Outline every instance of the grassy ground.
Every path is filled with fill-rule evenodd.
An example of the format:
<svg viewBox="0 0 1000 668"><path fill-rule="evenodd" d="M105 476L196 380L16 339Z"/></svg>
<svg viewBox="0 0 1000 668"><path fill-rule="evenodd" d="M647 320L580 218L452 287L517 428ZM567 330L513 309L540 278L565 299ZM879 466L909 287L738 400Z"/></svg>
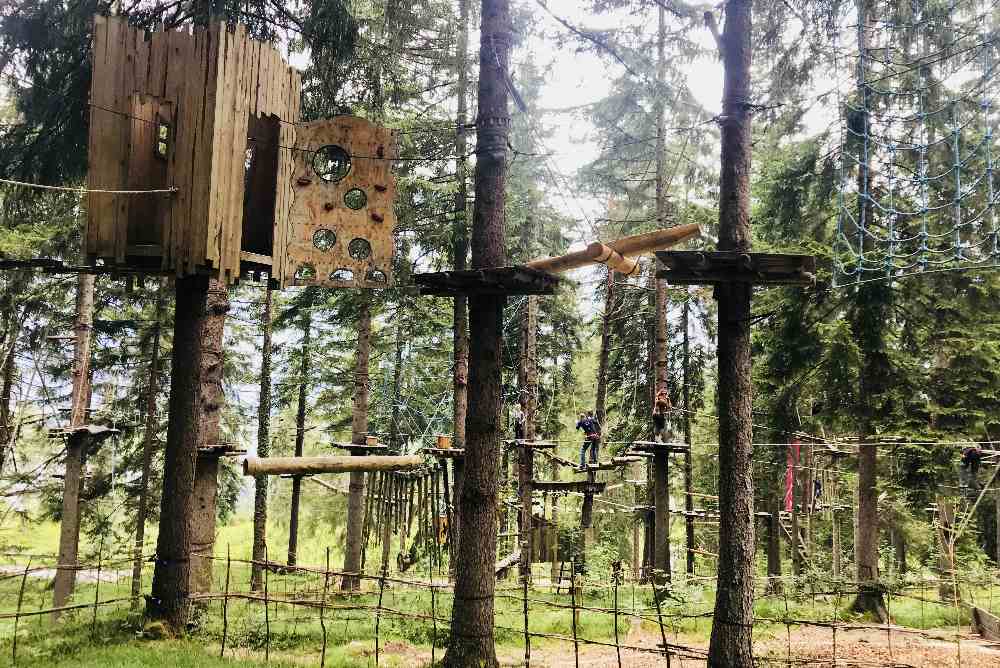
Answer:
<svg viewBox="0 0 1000 668"><path fill-rule="evenodd" d="M337 582L330 581L323 621L317 608L273 603L266 610L259 601L233 600L226 606L216 599L205 604L197 626L184 640L146 640L140 616L129 613L130 563L127 555L103 553L100 583L92 569L80 573L73 603L127 599L99 607L95 623L93 607L72 611L54 626L47 614L20 618L17 630L18 666L110 666L114 667L263 666L269 653L270 666L317 665L326 634L328 666L349 668L373 665L377 624L381 666L415 668L439 657L447 641L447 621L450 617L450 594L391 583L382 593L383 614L375 615L379 600L377 582L368 581L365 592L350 596L337 593ZM850 595L828 596L789 589L787 595L760 598L756 603L755 639L766 642L813 628L786 624L781 620L864 621L849 613ZM710 631L713 594L710 587L677 584L660 606L669 642L704 647ZM937 602L937 589L930 587L889 598L890 611L896 624L917 629L945 629L950 633L968 621L966 612ZM0 557L0 614L15 610L20 597L22 612L38 611L51 605L51 574L21 578L28 557ZM658 643L660 630L650 588L625 583L618 590L618 632L624 643L629 636ZM574 625L568 593L553 593L541 577L531 593L529 632L572 638ZM520 589L511 580L501 583L496 604L496 638L499 653L516 658L523 650L523 613ZM0 546L27 554L53 554L57 537L57 526L49 522L20 527L9 520L0 527ZM321 574L269 574L267 591L270 599L318 600L325 586ZM234 558L248 556L251 532L250 520L239 519L219 529L215 592L225 589L227 547ZM615 635L614 615L587 609L576 618L575 633L581 638L613 644ZM577 605L604 610L615 607L614 592L606 578L596 572L580 595ZM326 535L305 536L300 549L300 563L318 565L326 561ZM1000 590L984 586L963 589L965 599L1000 613ZM10 665L13 654L14 619L0 617L0 666ZM236 562L229 569L229 592L249 593L249 566ZM534 635L531 647L540 652L564 652L571 644ZM415 580L428 579L426 564L417 566L404 577ZM81 554L95 554L97 546L85 538ZM283 545L280 526L270 535L277 545ZM226 659L218 659L224 631L226 638ZM146 592L152 573L147 563L143 579ZM46 565L42 557L32 557L32 565ZM538 565L537 575L548 572L548 565ZM435 573L435 581L444 584L444 575ZM336 552L331 553L332 564L340 563Z"/></svg>

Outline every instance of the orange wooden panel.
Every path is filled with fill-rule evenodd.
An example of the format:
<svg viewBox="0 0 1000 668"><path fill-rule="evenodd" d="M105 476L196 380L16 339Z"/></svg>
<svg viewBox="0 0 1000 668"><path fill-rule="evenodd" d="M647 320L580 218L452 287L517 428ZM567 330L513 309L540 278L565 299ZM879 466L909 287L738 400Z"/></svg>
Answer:
<svg viewBox="0 0 1000 668"><path fill-rule="evenodd" d="M395 218L393 208L396 187L391 165L397 154L393 132L359 117L343 116L300 125L296 130L296 149L292 182L293 198L290 220L291 233L286 242L286 261L281 278L284 284L313 284L334 287L384 287L391 284ZM341 180L323 179L321 163L327 146L343 148L350 155L350 168ZM357 210L347 205L352 191L360 191L365 199Z"/></svg>

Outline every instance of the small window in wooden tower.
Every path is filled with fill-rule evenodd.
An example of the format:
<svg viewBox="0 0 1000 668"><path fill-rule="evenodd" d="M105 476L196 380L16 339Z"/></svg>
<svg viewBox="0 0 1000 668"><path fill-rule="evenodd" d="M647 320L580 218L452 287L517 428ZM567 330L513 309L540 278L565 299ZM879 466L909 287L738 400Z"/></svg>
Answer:
<svg viewBox="0 0 1000 668"><path fill-rule="evenodd" d="M154 150L154 154L161 159L166 160L168 157L171 139L171 126L166 120L158 116L156 123L156 141Z"/></svg>

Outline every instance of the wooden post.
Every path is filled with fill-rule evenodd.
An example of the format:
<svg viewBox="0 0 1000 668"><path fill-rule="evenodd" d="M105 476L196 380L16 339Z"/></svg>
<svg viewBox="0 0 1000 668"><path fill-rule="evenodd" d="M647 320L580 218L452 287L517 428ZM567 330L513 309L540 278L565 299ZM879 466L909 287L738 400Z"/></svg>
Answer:
<svg viewBox="0 0 1000 668"><path fill-rule="evenodd" d="M520 400L525 418L525 440L529 442L535 440L535 432L537 377L537 351L536 342L537 296L531 295L527 297L521 332L521 355L519 371ZM519 540L520 546L519 577L531 580L531 571L533 544L532 480L534 476L533 457L533 448L525 443L518 446L518 493L521 505Z"/></svg>
<svg viewBox="0 0 1000 668"><path fill-rule="evenodd" d="M693 469L691 427L691 412L689 383L690 363L689 334L690 288L685 285L685 294L682 317L683 335L683 422L684 440L687 447L684 453L684 473L686 542L686 569L688 575L693 575L695 571L695 530L693 512L694 508L693 499Z"/></svg>
<svg viewBox="0 0 1000 668"><path fill-rule="evenodd" d="M85 450L89 440L84 434L67 438L58 564L54 583L53 608L59 608L66 605L75 587L78 552L80 515L79 498L84 465ZM90 364L94 299L94 275L80 274L77 280L76 313L74 328L75 340L72 377L73 375L70 417L70 428L85 425L87 411L90 401ZM52 613L52 620L57 620L61 613L57 610Z"/></svg>

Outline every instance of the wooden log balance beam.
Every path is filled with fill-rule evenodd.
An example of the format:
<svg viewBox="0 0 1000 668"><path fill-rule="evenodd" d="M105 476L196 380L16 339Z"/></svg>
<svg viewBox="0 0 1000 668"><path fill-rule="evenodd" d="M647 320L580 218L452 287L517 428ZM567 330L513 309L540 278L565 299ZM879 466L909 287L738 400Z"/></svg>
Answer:
<svg viewBox="0 0 1000 668"><path fill-rule="evenodd" d="M694 223L618 239L607 243L595 242L588 245L585 249L559 256L535 259L526 263L526 267L551 273L558 273L595 263L605 264L615 271L628 276L634 274L638 268L638 260L635 256L671 247L687 239L700 235L700 227Z"/></svg>
<svg viewBox="0 0 1000 668"><path fill-rule="evenodd" d="M416 469L423 465L424 461L422 457L414 455L402 456L336 456L245 458L243 465L243 472L245 476L266 475L311 475L315 474L384 471L400 471Z"/></svg>

